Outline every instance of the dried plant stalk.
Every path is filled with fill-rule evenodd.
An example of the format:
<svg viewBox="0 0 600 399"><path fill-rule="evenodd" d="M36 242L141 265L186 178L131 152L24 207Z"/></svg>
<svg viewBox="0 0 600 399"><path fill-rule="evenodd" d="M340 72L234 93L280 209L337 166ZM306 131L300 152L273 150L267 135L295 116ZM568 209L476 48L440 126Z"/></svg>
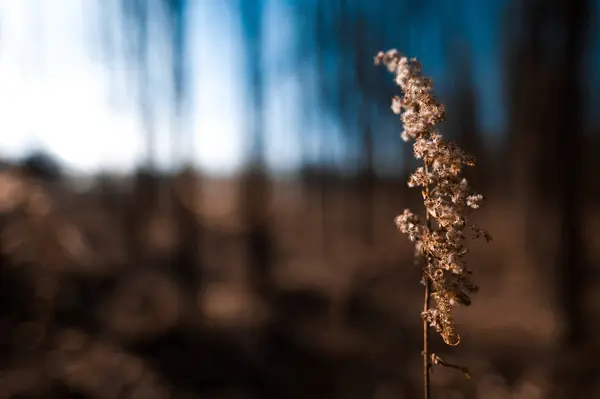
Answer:
<svg viewBox="0 0 600 399"><path fill-rule="evenodd" d="M415 59L409 59L395 50L377 53L375 64L383 63L396 76L395 80L402 91L402 96L394 96L391 107L394 113L400 115L405 129L401 136L404 141L413 141L414 158L423 160L423 165L411 174L408 183L409 187L420 187L426 212L424 222L418 215L407 209L394 220L399 230L415 243L416 256L422 259L422 283L425 287L424 305L422 314L423 322L424 397L428 399L430 395L429 377L432 364L439 364L461 370L468 376L468 372L465 368L446 362L429 350L429 327L435 328L447 345L454 346L460 344L460 336L456 330L452 309L457 304L467 305L471 304L471 295L478 290L472 279L472 273L465 264L464 257L468 251L465 242L465 231L472 231L476 237L483 237L488 241L492 239L487 232L471 223L468 218L471 211L479 208L484 196L472 192L461 173L463 166L474 166L475 160L453 143L444 140L437 130L436 125L444 120L444 107L436 101L431 80L422 76L420 63Z"/></svg>

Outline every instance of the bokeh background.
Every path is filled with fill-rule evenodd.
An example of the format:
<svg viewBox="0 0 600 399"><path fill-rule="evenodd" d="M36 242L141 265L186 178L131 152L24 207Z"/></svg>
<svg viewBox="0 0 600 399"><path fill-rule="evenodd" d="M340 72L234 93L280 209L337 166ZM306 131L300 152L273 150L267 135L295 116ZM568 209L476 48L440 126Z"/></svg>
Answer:
<svg viewBox="0 0 600 399"><path fill-rule="evenodd" d="M0 398L303 398L420 398L422 289L410 242L396 230L392 219L406 207L419 210L419 193L406 187L406 178L414 166L410 146L400 141L401 121L390 111L390 97L398 92L390 73L372 63L376 52L393 48L420 59L448 113L441 131L479 159L466 176L489 200L474 218L495 237L491 244L472 242L468 259L481 290L470 307L456 310L462 345L449 349L434 335L434 350L447 360L469 366L474 377L468 381L454 369L434 368L433 380L435 398L600 398L599 333L600 188L596 174L600 152L600 3L596 0L186 0L1 0L0 9Z"/></svg>

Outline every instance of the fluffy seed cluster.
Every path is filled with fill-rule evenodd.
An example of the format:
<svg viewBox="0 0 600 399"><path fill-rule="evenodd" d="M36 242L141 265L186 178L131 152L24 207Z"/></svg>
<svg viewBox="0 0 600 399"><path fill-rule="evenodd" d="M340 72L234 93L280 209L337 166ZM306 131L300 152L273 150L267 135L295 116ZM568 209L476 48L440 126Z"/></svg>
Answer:
<svg viewBox="0 0 600 399"><path fill-rule="evenodd" d="M395 80L402 91L402 96L394 96L391 107L394 113L400 115L404 128L401 138L405 141L413 141L414 158L423 159L423 166L418 168L410 177L408 183L409 187L421 187L427 217L423 221L418 215L407 209L394 220L399 230L415 243L418 254L424 258L422 284L429 284L435 305L421 315L439 332L446 344L454 346L459 344L461 338L456 331L452 308L455 304L469 305L471 301L470 295L478 290L472 280L472 273L465 264L464 257L468 251L465 245L466 231L472 231L476 237L483 237L488 241L492 239L486 231L470 223L468 218L469 212L480 207L484 196L470 192L467 180L460 175L463 166L474 166L474 158L464 152L455 144L445 141L436 129L436 124L444 120L444 107L437 102L432 92L433 88L432 81L422 75L420 63L415 59L408 59L395 50L380 52L375 58L375 64L383 64L396 76Z"/></svg>

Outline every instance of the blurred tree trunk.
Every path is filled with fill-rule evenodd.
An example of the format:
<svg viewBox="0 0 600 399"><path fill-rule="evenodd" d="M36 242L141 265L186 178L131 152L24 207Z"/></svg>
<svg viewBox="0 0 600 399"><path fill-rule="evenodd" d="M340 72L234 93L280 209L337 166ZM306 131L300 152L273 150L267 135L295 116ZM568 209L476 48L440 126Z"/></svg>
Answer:
<svg viewBox="0 0 600 399"><path fill-rule="evenodd" d="M363 89L358 107L358 126L361 143L361 148L364 153L358 158L361 159L359 178L359 193L361 201L358 212L361 217L361 238L364 245L372 247L374 239L374 225L373 221L374 211L375 178L374 163L374 133L372 128L373 108L370 99L366 94L366 90ZM366 32L364 19L360 15L356 17L354 30L356 47L355 56L355 69L358 88L367 88L373 84L370 78L373 72L365 68L373 68L370 54L367 54L367 36L370 32Z"/></svg>
<svg viewBox="0 0 600 399"><path fill-rule="evenodd" d="M179 137L182 133L183 106L188 98L189 76L187 72L186 13L188 9L186 0L118 0L114 5L118 22L107 16L112 16L111 4L102 5L106 12L100 13L105 31L112 33L104 35L104 41L99 44L104 47L109 62L118 60L133 73L134 91L138 108L138 112L145 132L146 156L144 170L134 178L134 207L127 222L132 231L131 239L136 264L141 265L157 261L150 254L143 232L147 227L149 219L156 216L160 211L169 213L166 218L177 218L177 209L173 208L173 197L168 179L158 176L156 161L158 146L156 123L157 102L165 93L163 87L170 87L171 102L170 115L173 121L173 129L170 144L173 150L170 154L175 162L179 152L175 151ZM167 74L157 73L150 54L162 50L170 51L172 56L168 66L171 72ZM114 40L119 37L126 43L124 54Z"/></svg>
<svg viewBox="0 0 600 399"><path fill-rule="evenodd" d="M197 175L192 168L182 171L175 179L171 192L174 198L173 205L173 210L178 230L178 246L173 261L175 268L176 278L195 295L202 283L202 273L204 269L200 252L203 234L203 229L199 221L197 214L200 201L200 187L202 183L201 176Z"/></svg>
<svg viewBox="0 0 600 399"><path fill-rule="evenodd" d="M537 246L535 241L536 233L537 208L541 199L540 191L543 190L538 170L544 148L543 132L546 127L544 114L549 111L547 101L551 84L548 78L549 69L544 63L544 36L543 27L548 18L548 2L544 0L532 0L525 2L516 1L506 16L514 22L506 22L508 26L516 30L509 39L508 60L508 87L509 125L506 152L504 159L511 159L508 182L511 187L514 208L518 215L517 219L523 223L518 227L522 235L520 252L526 255L526 264L537 264L535 257ZM514 23L515 17L520 19L519 23Z"/></svg>
<svg viewBox="0 0 600 399"><path fill-rule="evenodd" d="M509 59L511 90L509 101L511 108L511 123L508 147L511 151L514 189L525 231L523 250L528 254L527 263L535 265L540 276L548 272L544 255L548 250L543 230L549 225L548 216L558 215L557 256L554 261L555 301L565 327L560 333L556 357L554 380L561 389L553 397L584 397L594 365L583 356L589 337L585 324L585 282L588 277L582 236L583 184L580 152L583 130L582 64L585 54L589 0L532 0L527 2L517 2L523 13L518 36L512 38L513 51Z"/></svg>
<svg viewBox="0 0 600 399"><path fill-rule="evenodd" d="M263 57L264 11L265 6L264 1L260 0L252 2L242 0L239 4L241 20L245 40L246 62L250 92L250 153L246 173L242 178L241 201L241 208L242 217L247 228L248 262L248 269L250 282L261 296L267 296L271 294L272 246L272 239L268 223L271 197L270 192L270 186L266 170L265 153L264 92L265 87Z"/></svg>
<svg viewBox="0 0 600 399"><path fill-rule="evenodd" d="M154 217L157 207L157 196L158 178L153 170L141 169L133 176L133 190L132 201L130 205L131 212L126 215L128 222L127 224L131 230L127 235L131 241L128 247L131 248L134 267L138 268L149 267L148 263L153 260L149 254L147 236L145 233L148 229L149 221Z"/></svg>
<svg viewBox="0 0 600 399"><path fill-rule="evenodd" d="M318 141L319 145L318 152L318 192L319 196L318 198L321 218L319 227L321 243L321 253L322 259L326 262L328 251L330 246L328 230L328 225L329 197L330 187L328 187L328 158L330 151L328 147L329 138L327 137L327 132L319 128L320 139ZM317 85L319 85L321 79L326 76L325 65L327 30L325 18L325 5L321 2L317 2L315 9L316 41L317 75ZM322 115L322 109L316 109L316 119L319 123ZM323 93L325 97L329 93ZM322 125L317 123L319 127Z"/></svg>
<svg viewBox="0 0 600 399"><path fill-rule="evenodd" d="M488 192L482 185L488 181L486 178L490 165L487 161L481 134L477 125L477 107L475 95L475 85L472 78L473 72L470 50L465 46L459 46L452 54L449 63L455 67L451 77L455 84L452 97L449 104L448 117L448 126L450 136L455 138L459 146L477 158L477 168L470 168L465 171L469 182L480 191Z"/></svg>
<svg viewBox="0 0 600 399"><path fill-rule="evenodd" d="M559 166L556 177L558 182L559 242L559 251L557 277L557 296L565 323L556 374L556 379L562 387L561 394L565 397L587 397L595 374L595 358L585 355L591 352L589 345L591 336L587 325L585 300L590 270L586 264L585 246L582 235L582 224L584 204L583 187L587 183L583 178L581 144L584 137L583 111L584 107L583 84L583 62L585 55L589 25L590 5L588 0L559 0L557 4L556 15L562 19L563 27L561 67L555 97L560 104L561 109L556 115L556 148L555 159Z"/></svg>
<svg viewBox="0 0 600 399"><path fill-rule="evenodd" d="M269 227L270 184L263 168L250 167L242 177L241 204L242 217L247 230L247 246L249 281L261 296L268 296L272 293L271 276L273 263L272 250L272 238Z"/></svg>

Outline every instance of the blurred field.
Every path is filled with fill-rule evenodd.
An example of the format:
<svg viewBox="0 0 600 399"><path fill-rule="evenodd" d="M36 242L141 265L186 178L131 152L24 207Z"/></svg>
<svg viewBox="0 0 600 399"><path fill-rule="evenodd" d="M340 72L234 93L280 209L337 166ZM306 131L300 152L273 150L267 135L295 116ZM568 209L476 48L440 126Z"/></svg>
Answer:
<svg viewBox="0 0 600 399"><path fill-rule="evenodd" d="M417 210L413 193L404 189L401 181L375 180L370 197L354 180L332 179L325 182L290 180L273 181L255 192L267 210L261 223L247 224L241 180L213 180L188 172L164 180L138 174L134 181L110 179L83 188L61 180L49 182L10 167L2 172L2 227L1 332L1 398L47 398L70 397L113 398L413 398L420 393L420 312L422 292L409 241L394 229L393 218L407 205ZM522 216L514 202L499 189L489 194L488 204L477 216L477 223L490 229L496 240L489 244L475 243L469 257L481 289L472 306L456 313L463 342L458 349L447 349L436 336L434 346L442 356L469 366L475 378L468 382L456 371L436 368L432 379L439 398L546 398L552 389L551 368L555 361L555 339L562 323L551 287L555 282L550 264L556 252L555 215L543 206L537 207L540 234L533 248L526 248ZM600 226L598 212L586 216L586 241L596 264L600 245L594 233ZM264 270L257 274L254 269L257 241L264 247ZM588 298L591 318L598 312L600 297ZM262 242L250 239L261 225L266 233Z"/></svg>

